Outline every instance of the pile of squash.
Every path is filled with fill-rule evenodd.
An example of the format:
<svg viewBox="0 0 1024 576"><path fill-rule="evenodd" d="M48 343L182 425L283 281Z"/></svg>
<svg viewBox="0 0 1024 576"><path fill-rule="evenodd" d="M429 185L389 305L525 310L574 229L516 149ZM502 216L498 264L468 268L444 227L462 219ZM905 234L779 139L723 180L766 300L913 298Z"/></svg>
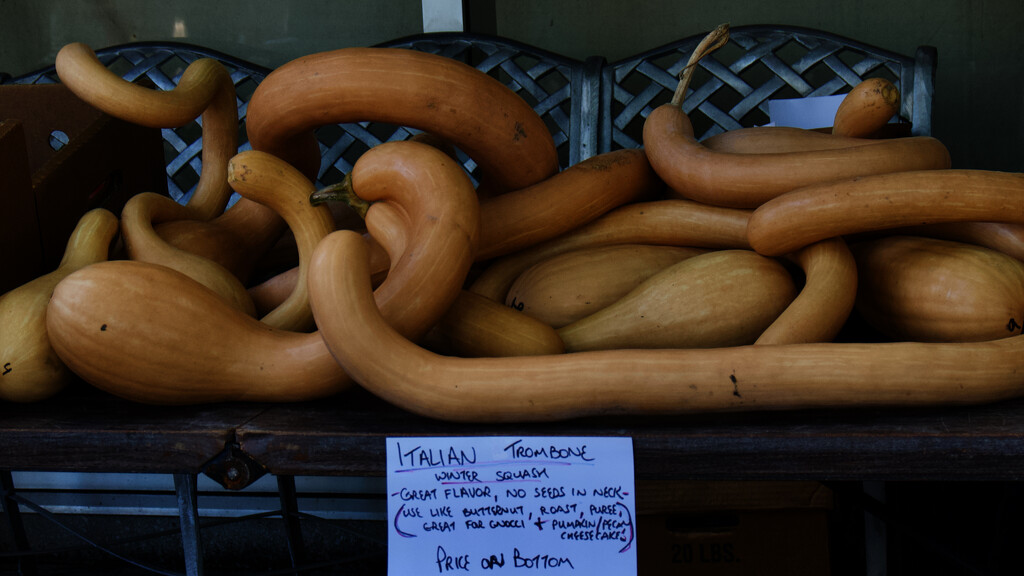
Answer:
<svg viewBox="0 0 1024 576"><path fill-rule="evenodd" d="M546 421L601 414L654 414L856 406L981 403L1019 396L1024 388L1024 174L951 169L948 150L937 139L921 136L876 137L899 105L899 92L886 80L866 80L846 95L831 131L773 127L734 130L698 142L682 103L694 64L729 38L726 25L713 31L695 51L672 100L649 112L641 148L602 153L560 171L554 143L543 121L522 99L492 77L451 59L402 49L348 48L302 57L275 70L259 85L248 105L246 127L252 150L238 152L234 86L221 65L209 59L191 63L173 91L155 91L125 82L106 69L87 46L71 43L57 55L57 73L71 91L108 114L163 129L202 117L204 145L200 183L186 204L150 192L133 196L119 217L100 209L82 216L59 269L0 298L0 399L27 403L51 397L76 377L119 397L145 403L186 404L233 401L300 402L332 396L357 386L414 413L451 421ZM317 191L320 151L313 131L322 125L376 120L417 129L417 138L378 145L363 154L342 182ZM252 273L284 235L293 239L297 259L267 279ZM884 338L871 342L836 341L855 309ZM471 157L483 174L476 185L453 154L456 148ZM335 202L356 209L362 226L341 226ZM111 251L117 237L124 254Z"/></svg>

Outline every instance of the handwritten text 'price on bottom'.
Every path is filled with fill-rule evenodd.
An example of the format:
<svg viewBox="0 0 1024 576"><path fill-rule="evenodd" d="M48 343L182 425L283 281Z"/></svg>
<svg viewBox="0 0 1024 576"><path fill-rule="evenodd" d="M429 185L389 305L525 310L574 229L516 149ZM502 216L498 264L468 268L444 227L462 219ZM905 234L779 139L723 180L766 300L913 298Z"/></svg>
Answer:
<svg viewBox="0 0 1024 576"><path fill-rule="evenodd" d="M521 573L636 574L634 478L631 438L577 437L412 437L387 439L389 536L388 575Z"/></svg>

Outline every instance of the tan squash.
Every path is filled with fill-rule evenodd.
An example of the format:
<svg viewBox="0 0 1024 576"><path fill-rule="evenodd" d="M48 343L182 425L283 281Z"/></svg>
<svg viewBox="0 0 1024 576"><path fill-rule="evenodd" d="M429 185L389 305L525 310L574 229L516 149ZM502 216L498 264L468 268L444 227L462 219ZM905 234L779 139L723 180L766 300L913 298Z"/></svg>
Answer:
<svg viewBox="0 0 1024 576"><path fill-rule="evenodd" d="M491 357L532 356L550 354L560 354L566 350L554 328L540 321L480 295L464 290L427 336L423 345L441 354L464 357Z"/></svg>
<svg viewBox="0 0 1024 576"><path fill-rule="evenodd" d="M719 250L687 258L658 272L612 304L559 329L558 333L569 352L633 348L711 348L751 344L786 308L798 294L793 279L787 269L775 259L765 257L748 250Z"/></svg>
<svg viewBox="0 0 1024 576"><path fill-rule="evenodd" d="M56 269L10 291L0 297L0 400L15 402L34 402L50 398L66 387L72 379L72 374L54 351L50 343L46 327L46 308L55 286L72 272L94 263L106 260L112 242L117 235L118 225L116 216L104 209L93 209L81 217L68 241L62 260Z"/></svg>
<svg viewBox="0 0 1024 576"><path fill-rule="evenodd" d="M631 149L615 151L593 157L576 164L532 186L483 199L481 203L481 235L476 261L484 261L519 251L573 230L624 204L657 196L664 186L650 168L643 151ZM289 293L297 277L298 269L290 269L250 289L250 293L264 309L277 305L282 297ZM318 191L311 197L314 203L345 200L358 214L366 210L351 194L351 180L345 179L335 185ZM375 278L382 278L389 265L385 250L375 244L378 240L371 238L371 262ZM434 141L434 147L444 148Z"/></svg>
<svg viewBox="0 0 1024 576"><path fill-rule="evenodd" d="M294 238L290 231L285 231L274 245L259 258L254 271L259 277L257 281L247 284L249 293L254 300L258 313L265 313L280 305L295 289L294 285L299 275L298 256ZM334 220L334 229L355 229L365 231L364 214L358 212L355 207L345 202L328 202L327 205ZM435 135L425 132L417 132L407 139L434 146L452 158L458 160L458 153L452 145ZM389 264L386 254L381 248L377 253L381 258L381 274L385 272ZM350 179L345 176L343 186L351 187ZM312 203L317 204L324 202L311 196Z"/></svg>
<svg viewBox="0 0 1024 576"><path fill-rule="evenodd" d="M95 387L128 400L150 404L183 405L231 401L299 402L332 395L352 386L352 382L327 351L319 334L277 330L228 305L221 297L189 277L164 266L139 261L126 260L98 263L70 275L58 285L47 309L46 323L55 352L76 375Z"/></svg>
<svg viewBox="0 0 1024 576"><path fill-rule="evenodd" d="M891 231L899 234L931 237L941 239L970 243L996 250L1020 260L1024 261L1024 224L1020 223L990 222L954 222L917 226L910 226Z"/></svg>
<svg viewBox="0 0 1024 576"><path fill-rule="evenodd" d="M306 287L306 269L313 250L319 241L334 229L334 218L327 206L313 206L308 200L310 194L315 190L315 186L296 169L282 160L263 152L251 150L239 153L228 162L228 183L243 197L271 208L287 222L295 240L299 258L298 275L288 296L271 310L261 316L261 321L275 328L293 331L306 331L315 328Z"/></svg>
<svg viewBox="0 0 1024 576"><path fill-rule="evenodd" d="M682 197L714 205L739 208L753 208L788 191L812 184L860 176L916 170L950 169L950 156L944 145L936 138L921 136L879 140L875 143L832 150L813 150L800 152L753 154L722 153L711 150L695 140L689 120L679 106L665 104L652 111L644 123L644 146L651 164L670 189Z"/></svg>
<svg viewBox="0 0 1024 576"><path fill-rule="evenodd" d="M313 129L333 123L375 121L424 130L450 143L471 157L484 173L481 186L495 193L524 188L555 174L560 167L552 135L539 115L518 95L496 79L460 61L440 55L399 48L372 48L352 47L312 54L290 61L271 72L254 91L247 108L247 132L253 149L265 151L290 162L313 181L319 171L320 151Z"/></svg>
<svg viewBox="0 0 1024 576"><path fill-rule="evenodd" d="M253 300L257 313L264 314L269 312L283 303L295 289L299 276L299 265L278 272L246 289ZM371 266L374 271L373 282L375 287L379 285L387 275L390 265L390 258L385 250L378 241L364 232L371 254ZM337 219L334 226L338 226Z"/></svg>
<svg viewBox="0 0 1024 576"><path fill-rule="evenodd" d="M988 403L1024 395L1024 335L980 343L819 343L696 349L616 350L511 358L466 358L439 356L421 348L392 330L374 305L363 239L355 232L336 231L318 246L310 267L310 296L324 340L342 367L366 390L410 412L439 420L488 423L552 421L599 415L674 415L698 413L836 408L934 406Z"/></svg>
<svg viewBox="0 0 1024 576"><path fill-rule="evenodd" d="M164 266L129 260L97 264L73 273L58 285L47 309L47 326L56 353L77 375L94 386L130 400L161 404L191 404L232 400L288 402L324 397L349 388L353 384L330 354L318 332L297 332L275 329L228 305L223 299L191 278ZM472 183L461 167L442 153L424 144L395 142L377 147L359 158L351 171L357 191L380 207L391 206L404 212L402 220L388 219L387 223L406 226L408 231L391 236L408 235L408 253L391 255L394 265L385 284L378 287L374 305L406 336L418 340L443 314L458 295L474 254L479 222L478 205ZM385 225L376 221L376 208L367 213L367 224Z"/></svg>
<svg viewBox="0 0 1024 576"><path fill-rule="evenodd" d="M711 150L722 153L757 154L803 152L817 150L830 150L872 144L877 141L867 138L844 137L826 133L817 130L783 126L758 126L728 130L701 140L701 144Z"/></svg>
<svg viewBox="0 0 1024 576"><path fill-rule="evenodd" d="M149 243L159 239L172 247L211 261L229 272L244 284L259 258L272 246L285 228L284 222L273 210L243 198L224 211L232 193L227 181L227 163L238 151L238 108L234 84L226 69L216 59L204 58L194 61L187 67L173 90L154 90L126 81L105 66L86 44L72 43L61 48L55 60L58 77L80 98L108 114L126 121L155 128L176 128L200 118L203 126L202 169L196 188L186 203L191 210L145 225L156 233L145 232ZM201 280L237 301L244 300L237 293L237 285L225 286L225 281L213 282L218 270L200 276ZM175 255L170 264L178 269L188 269L173 262L184 257ZM167 251L162 247L153 250Z"/></svg>
<svg viewBox="0 0 1024 576"><path fill-rule="evenodd" d="M772 198L799 187L821 182L867 175L915 170L948 169L950 165L949 151L935 138L921 136L879 140L875 143L839 149L756 154L719 152L702 145L695 137L692 124L682 108L683 95L689 82L689 73L684 73L673 99L651 111L643 125L643 145L653 169L666 184L672 194L712 205L740 208L754 208ZM728 38L728 29L719 29L708 37L714 40L708 47L697 47L685 71L692 71L693 67L704 55L713 50L721 36Z"/></svg>
<svg viewBox="0 0 1024 576"><path fill-rule="evenodd" d="M438 128L440 133L418 133L409 139L430 144L454 158L454 143L497 176L487 184L495 191L531 185L558 171L557 151L545 124L533 110L511 90L485 74L452 59L408 50L354 48L308 56L284 65L262 81L247 106L247 132L253 149L268 151L301 168L310 181L318 175L320 156L313 130L329 123L365 121L393 122L412 127ZM245 282L260 257L269 250L284 230L283 221L271 210L243 197L213 222L179 221L160 224L156 231L171 244L218 262ZM276 280L277 289L254 294L263 310L282 304L276 297L294 292L293 282L298 275L297 269ZM499 123L486 115L492 113L503 115ZM451 114L436 113L443 103ZM349 220L349 212L337 215Z"/></svg>
<svg viewBox="0 0 1024 576"><path fill-rule="evenodd" d="M852 245L852 249L858 266L860 281L855 308L865 321L890 339L929 342L964 342L992 340L1021 333L1024 328L1024 263L995 250L959 242L912 236L893 236Z"/></svg>
<svg viewBox="0 0 1024 576"><path fill-rule="evenodd" d="M366 224L370 235L376 239L391 238L380 242L388 252L391 264L386 279L375 289L378 305L392 311L391 321L400 332L422 336L452 304L460 292L476 253L480 224L479 205L472 183L459 164L434 147L414 141L382 143L362 155L351 173L353 188L360 198L371 203L366 215Z"/></svg>
<svg viewBox="0 0 1024 576"><path fill-rule="evenodd" d="M810 244L827 238L887 230L917 225L956 222L986 221L1024 224L1024 174L994 171L952 169L908 172L869 176L808 186L783 195L754 210L749 220L747 231L751 247L758 252L770 256L777 256L796 251Z"/></svg>
<svg viewBox="0 0 1024 576"><path fill-rule="evenodd" d="M839 136L867 138L879 131L899 112L901 97L899 90L890 80L876 77L864 79L852 88L843 98L835 114L832 130L832 134Z"/></svg>
<svg viewBox="0 0 1024 576"><path fill-rule="evenodd" d="M155 226L162 222L181 221L194 221L201 222L195 210L166 196L151 192L144 192L134 196L127 201L121 213L121 232L127 254L130 259L158 264L178 271L194 279L215 292L236 308L249 315L255 315L255 307L241 280L226 268L215 261L198 254L181 249L168 242L157 233Z"/></svg>
<svg viewBox="0 0 1024 576"><path fill-rule="evenodd" d="M173 247L214 262L225 269L244 284L248 282L256 261L256 250L267 250L254 247L252 252L245 254L251 246L249 239L241 237L238 233L220 225L223 215L210 220L174 219L163 222L153 222L150 226L161 241Z"/></svg>
<svg viewBox="0 0 1024 576"><path fill-rule="evenodd" d="M238 150L238 110L234 83L225 67L213 58L201 58L188 64L174 90L154 90L126 81L100 62L91 48L80 42L64 45L56 56L55 67L59 78L76 96L109 115L135 124L162 129L181 127L201 116L203 132L202 153L202 168L199 181L188 203L197 219L208 220L223 213L232 192L226 181L226 163Z"/></svg>
<svg viewBox="0 0 1024 576"><path fill-rule="evenodd" d="M804 271L804 283L795 299L758 338L754 343L759 345L828 342L836 338L846 323L853 309L858 289L857 266L852 254L845 241L838 237L815 242L789 257Z"/></svg>
<svg viewBox="0 0 1024 576"><path fill-rule="evenodd" d="M654 274L678 262L707 251L695 248L639 244L622 244L580 249L558 255L534 265L523 272L512 284L505 301L505 305L556 328L560 328L609 306Z"/></svg>
<svg viewBox="0 0 1024 576"><path fill-rule="evenodd" d="M638 149L622 149L596 155L575 164L532 186L483 200L481 204L481 239L477 260L487 260L521 250L575 229L622 205L632 202L650 200L661 196L664 185L651 168L645 153Z"/></svg>
<svg viewBox="0 0 1024 576"><path fill-rule="evenodd" d="M470 285L469 290L500 302L506 299L508 291L515 279L531 266L557 255L581 248L633 243L719 249L728 248L750 248L745 235L750 211L710 206L682 199L670 199L627 204L608 213L585 225L547 241L491 262Z"/></svg>
<svg viewBox="0 0 1024 576"><path fill-rule="evenodd" d="M283 303L295 291L299 276L299 266L297 265L289 269L274 275L247 288L247 292L252 299L257 315L262 316L272 311Z"/></svg>
<svg viewBox="0 0 1024 576"><path fill-rule="evenodd" d="M240 198L222 214L210 220L173 220L157 223L153 227L159 237L171 246L215 262L230 272L244 284L248 283L254 270L287 230L286 223L274 210L245 198Z"/></svg>

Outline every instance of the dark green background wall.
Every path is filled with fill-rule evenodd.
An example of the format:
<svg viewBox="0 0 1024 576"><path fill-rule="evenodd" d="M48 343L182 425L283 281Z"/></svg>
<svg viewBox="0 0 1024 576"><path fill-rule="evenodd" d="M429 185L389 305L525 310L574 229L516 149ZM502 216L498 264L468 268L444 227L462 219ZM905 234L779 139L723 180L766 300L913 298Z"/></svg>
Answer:
<svg viewBox="0 0 1024 576"><path fill-rule="evenodd" d="M1024 29L1024 4L1019 0L859 0L839 2L821 0L702 2L688 0L631 2L619 0L500 0L470 3L488 31L580 59L597 54L614 61L687 36L703 33L719 24L787 24L821 29L912 56L918 45L935 45L939 54L932 132L950 148L955 167L1024 171L1024 57L1014 38ZM423 31L419 0L333 0L251 1L227 0L147 1L129 0L0 0L0 70L16 75L49 65L62 44L78 40L97 47L139 40L179 40L208 46L271 68L303 54L351 45L367 45Z"/></svg>

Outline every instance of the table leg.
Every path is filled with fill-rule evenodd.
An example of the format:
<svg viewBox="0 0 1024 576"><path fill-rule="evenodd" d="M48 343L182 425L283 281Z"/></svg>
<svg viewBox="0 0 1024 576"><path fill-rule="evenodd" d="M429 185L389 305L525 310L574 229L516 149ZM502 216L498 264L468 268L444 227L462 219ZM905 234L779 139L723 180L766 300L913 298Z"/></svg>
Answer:
<svg viewBox="0 0 1024 576"><path fill-rule="evenodd" d="M14 493L15 488L11 472L7 470L0 470L0 493L2 493L2 509L8 520L16 550L20 552L29 552L30 547L18 503L11 497ZM19 574L27 576L33 576L37 573L34 558L27 556L19 560Z"/></svg>
<svg viewBox="0 0 1024 576"><path fill-rule="evenodd" d="M868 511L864 512L866 556L866 576L885 576L887 572L887 533L885 520ZM865 495L881 503L886 502L884 482L863 482L863 490Z"/></svg>
<svg viewBox="0 0 1024 576"><path fill-rule="evenodd" d="M282 515L285 522L287 541L292 567L296 568L305 561L305 549L298 512L297 499L294 477L289 475L277 476L278 491L281 503Z"/></svg>
<svg viewBox="0 0 1024 576"><path fill-rule="evenodd" d="M186 570L187 576L203 576L203 556L199 522L197 495L197 474L182 473L184 474L174 474L174 480L177 497Z"/></svg>

